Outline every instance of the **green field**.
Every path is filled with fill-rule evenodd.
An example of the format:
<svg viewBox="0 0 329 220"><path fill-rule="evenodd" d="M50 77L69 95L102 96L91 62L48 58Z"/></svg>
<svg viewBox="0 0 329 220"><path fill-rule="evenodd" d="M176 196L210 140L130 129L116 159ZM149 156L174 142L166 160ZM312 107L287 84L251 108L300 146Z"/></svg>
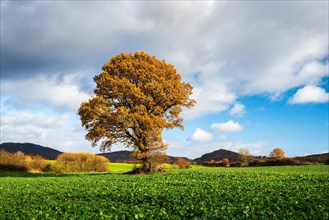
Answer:
<svg viewBox="0 0 329 220"><path fill-rule="evenodd" d="M242 168L213 168L195 167L189 170L172 170L166 173L151 175L132 175L120 174L131 165L119 164L109 164L115 172L88 174L0 174L0 219L329 219L329 165L324 165Z"/></svg>

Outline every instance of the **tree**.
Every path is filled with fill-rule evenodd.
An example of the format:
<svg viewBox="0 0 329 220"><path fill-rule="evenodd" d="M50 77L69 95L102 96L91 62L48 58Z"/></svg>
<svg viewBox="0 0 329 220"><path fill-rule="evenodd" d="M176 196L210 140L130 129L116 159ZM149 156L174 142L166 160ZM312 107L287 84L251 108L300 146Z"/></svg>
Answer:
<svg viewBox="0 0 329 220"><path fill-rule="evenodd" d="M285 152L280 148L275 148L274 150L270 152L269 157L276 158L285 158L286 156L285 157Z"/></svg>
<svg viewBox="0 0 329 220"><path fill-rule="evenodd" d="M252 158L251 154L249 150L244 148L240 148L238 152L239 153L238 160L243 166L248 165L248 164Z"/></svg>
<svg viewBox="0 0 329 220"><path fill-rule="evenodd" d="M183 107L189 108L193 106L195 102L190 96L193 88L190 84L181 81L181 76L172 65L158 59L143 52L137 52L133 54L128 54L122 53L111 58L102 68L102 72L93 78L96 84L95 96L90 99L86 102L82 103L78 111L83 126L87 130L86 139L92 142L93 147L99 145L101 151L110 150L112 145L121 141L127 147L133 149L135 157L142 162L142 166L141 170L144 172L150 172L152 168L152 155L163 153L167 146L163 143L162 136L163 128L170 129L177 127L183 129L183 118L179 117Z"/></svg>
<svg viewBox="0 0 329 220"><path fill-rule="evenodd" d="M227 167L230 165L230 162L228 158L224 158L223 161L223 165Z"/></svg>

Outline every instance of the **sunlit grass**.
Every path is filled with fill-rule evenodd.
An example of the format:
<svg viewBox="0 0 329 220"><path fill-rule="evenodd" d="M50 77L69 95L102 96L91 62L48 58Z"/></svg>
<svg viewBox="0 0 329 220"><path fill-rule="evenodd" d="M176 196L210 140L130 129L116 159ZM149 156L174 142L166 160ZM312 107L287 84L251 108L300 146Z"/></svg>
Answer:
<svg viewBox="0 0 329 220"><path fill-rule="evenodd" d="M124 163L109 163L108 166L109 172L114 173L123 173L128 172L134 169L135 166L139 166L139 165Z"/></svg>

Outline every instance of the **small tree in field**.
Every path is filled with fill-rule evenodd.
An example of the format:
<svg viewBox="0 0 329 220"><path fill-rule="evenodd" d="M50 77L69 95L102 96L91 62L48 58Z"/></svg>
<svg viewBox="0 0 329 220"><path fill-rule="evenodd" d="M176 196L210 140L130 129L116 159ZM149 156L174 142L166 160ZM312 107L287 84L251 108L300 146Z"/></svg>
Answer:
<svg viewBox="0 0 329 220"><path fill-rule="evenodd" d="M223 161L223 165L227 167L228 166L230 165L230 162L228 158L224 158Z"/></svg>
<svg viewBox="0 0 329 220"><path fill-rule="evenodd" d="M96 83L95 96L86 102L82 103L78 111L82 124L87 130L86 139L92 142L93 147L99 144L101 150L111 149L111 146L116 143L121 142L134 150L134 156L142 162L142 172L152 172L153 155L163 154L166 147L162 139L162 132L164 128L171 129L176 127L183 128L182 124L183 120L179 115L183 107L189 108L193 106L195 101L189 98L192 93L192 85L182 82L180 75L173 66L143 52L137 52L134 54L127 54L123 53L111 58L109 62L102 67L103 72L93 78Z"/></svg>
<svg viewBox="0 0 329 220"><path fill-rule="evenodd" d="M249 150L244 148L240 148L238 152L239 153L238 160L241 164L241 165L245 166L248 165L248 164L252 158L252 156Z"/></svg>
<svg viewBox="0 0 329 220"><path fill-rule="evenodd" d="M270 152L269 157L276 158L285 158L286 156L285 157L285 152L280 148L275 148L274 150Z"/></svg>

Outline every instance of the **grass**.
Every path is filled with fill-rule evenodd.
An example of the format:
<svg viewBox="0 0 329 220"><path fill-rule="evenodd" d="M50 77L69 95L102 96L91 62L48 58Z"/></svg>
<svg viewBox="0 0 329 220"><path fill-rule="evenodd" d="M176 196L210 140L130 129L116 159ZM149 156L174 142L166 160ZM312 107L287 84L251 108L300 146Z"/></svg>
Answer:
<svg viewBox="0 0 329 220"><path fill-rule="evenodd" d="M219 168L214 168L195 166L187 170L174 169L166 173L151 175L125 175L121 173L131 169L133 165L110 163L110 173L60 174L14 174L0 174L0 219L329 219L329 166L321 165L273 167Z"/></svg>
<svg viewBox="0 0 329 220"><path fill-rule="evenodd" d="M108 166L109 171L112 173L123 173L131 171L134 167L135 166L134 164L120 163L109 163Z"/></svg>

